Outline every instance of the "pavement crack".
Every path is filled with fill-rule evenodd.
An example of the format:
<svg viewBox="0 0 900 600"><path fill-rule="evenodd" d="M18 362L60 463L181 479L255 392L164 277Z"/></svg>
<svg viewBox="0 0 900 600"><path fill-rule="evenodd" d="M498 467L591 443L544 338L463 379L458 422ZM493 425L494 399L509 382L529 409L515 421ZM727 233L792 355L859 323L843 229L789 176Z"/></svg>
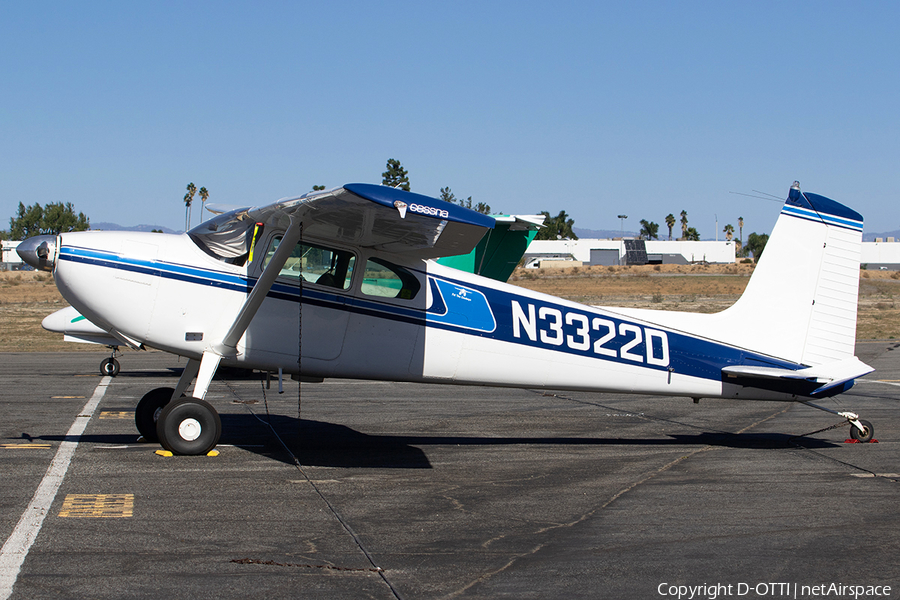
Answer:
<svg viewBox="0 0 900 600"><path fill-rule="evenodd" d="M248 404L244 404L247 411L259 421L267 426L278 442L289 455L294 466L315 493L322 501L334 517L351 538L370 564L373 571L377 573L393 595L398 600L402 600L402 597L392 583L387 578L382 568L376 564L374 558L363 544L360 538L325 495L305 471L297 457L272 425L266 401L265 406L267 419L262 419ZM236 389L226 381L225 384L229 387L236 398L241 399Z"/></svg>
<svg viewBox="0 0 900 600"><path fill-rule="evenodd" d="M332 570L346 572L361 572L380 573L384 570L379 567L365 568L342 567L336 565L320 564L298 563L283 563L272 560L268 560L248 558L243 558L239 559L231 559L230 563L286 567Z"/></svg>
<svg viewBox="0 0 900 600"><path fill-rule="evenodd" d="M623 496L645 483L650 481L690 458L707 451L719 449L719 446L708 445L695 449L669 462L657 469L646 474L638 480L623 488L611 496L604 502L577 518L567 522L555 524L543 527L534 531L532 535L541 535L549 532L572 527L584 522L609 506ZM542 542L527 552L512 556L504 565L495 570L481 575L461 588L443 597L448 599L457 597L478 584L482 583L507 570L522 559L534 555L548 544ZM783 409L744 427L734 434L741 434L786 412L790 406ZM486 541L481 547L485 547L507 536L501 535ZM573 399L563 396L558 396L554 396L569 400ZM584 403L596 406L602 406L595 403ZM657 420L652 417L645 417L651 420Z"/></svg>
<svg viewBox="0 0 900 600"><path fill-rule="evenodd" d="M571 521L547 526L534 531L532 535L538 535L564 528L570 528L585 521L614 502L622 496L644 483L654 478L694 455L712 449L712 445L703 448L697 449L670 462L614 494L602 504ZM501 567L488 573L484 573L461 588L443 597L448 599L457 597L473 587L505 571L522 559L532 556L545 547L548 543L540 543L527 552L514 555ZM497 536L481 545L486 548L490 544L508 536Z"/></svg>
<svg viewBox="0 0 900 600"><path fill-rule="evenodd" d="M507 563L495 570L481 575L461 588L447 595L443 596L444 599L448 599L455 598L464 593L473 587L505 571L515 564L518 560L535 554L543 548L546 544L543 543L536 546L529 551L513 556Z"/></svg>

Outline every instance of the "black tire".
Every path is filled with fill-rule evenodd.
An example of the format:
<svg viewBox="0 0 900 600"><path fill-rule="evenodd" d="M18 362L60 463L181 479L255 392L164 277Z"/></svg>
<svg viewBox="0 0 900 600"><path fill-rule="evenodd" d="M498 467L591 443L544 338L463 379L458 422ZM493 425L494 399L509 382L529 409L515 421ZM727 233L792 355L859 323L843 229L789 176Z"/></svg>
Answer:
<svg viewBox="0 0 900 600"><path fill-rule="evenodd" d="M170 401L175 390L172 388L163 387L152 390L144 395L139 402L135 411L135 423L139 432L147 442L154 442L158 441L157 431L156 427L158 418L161 411Z"/></svg>
<svg viewBox="0 0 900 600"><path fill-rule="evenodd" d="M862 432L851 422L851 437L859 442L866 443L872 440L874 432L874 429L872 425L869 421L860 419L858 422L864 427L865 433Z"/></svg>
<svg viewBox="0 0 900 600"><path fill-rule="evenodd" d="M106 358L101 362L100 367L100 371L101 375L105 376L116 377L120 370L120 365L118 361L114 358Z"/></svg>
<svg viewBox="0 0 900 600"><path fill-rule="evenodd" d="M162 446L174 454L185 455L204 455L213 449L218 442L221 434L221 421L215 409L206 401L190 397L184 397L170 403L160 412L157 424L157 436Z"/></svg>

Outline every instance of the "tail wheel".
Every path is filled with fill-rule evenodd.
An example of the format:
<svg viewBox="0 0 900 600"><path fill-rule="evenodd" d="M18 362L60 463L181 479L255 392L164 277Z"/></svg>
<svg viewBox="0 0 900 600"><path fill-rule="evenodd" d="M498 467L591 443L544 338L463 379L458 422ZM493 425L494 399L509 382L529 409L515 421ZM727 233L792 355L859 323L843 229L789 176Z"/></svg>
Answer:
<svg viewBox="0 0 900 600"><path fill-rule="evenodd" d="M218 442L221 434L221 421L215 409L206 401L190 397L183 397L168 404L160 412L156 427L157 435L162 446L174 454L187 455L205 455L214 448Z"/></svg>
<svg viewBox="0 0 900 600"><path fill-rule="evenodd" d="M853 423L851 423L851 429L850 434L853 439L863 443L871 441L873 437L874 431L872 424L869 421L861 419L857 421L864 427L865 432L860 431L858 427Z"/></svg>
<svg viewBox="0 0 900 600"><path fill-rule="evenodd" d="M158 441L156 426L160 412L170 401L175 391L174 388L163 387L152 390L144 395L139 402L135 411L135 423L138 430L145 441L152 442Z"/></svg>
<svg viewBox="0 0 900 600"><path fill-rule="evenodd" d="M119 373L120 369L120 365L118 361L114 358L110 357L103 360L100 365L100 369L101 375L106 376L115 377Z"/></svg>

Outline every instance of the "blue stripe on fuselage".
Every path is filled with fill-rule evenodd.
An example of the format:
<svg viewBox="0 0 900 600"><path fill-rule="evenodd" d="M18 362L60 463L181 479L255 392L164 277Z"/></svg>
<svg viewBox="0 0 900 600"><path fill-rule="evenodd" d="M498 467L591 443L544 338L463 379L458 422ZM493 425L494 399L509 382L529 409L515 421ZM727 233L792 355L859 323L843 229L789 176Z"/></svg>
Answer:
<svg viewBox="0 0 900 600"><path fill-rule="evenodd" d="M457 317L430 314L425 308L398 306L394 304L303 287L302 303L450 331L511 343L713 380L722 380L721 369L729 365L747 365L777 367L795 370L803 366L720 343L602 313L452 279L424 274L442 290L452 286L473 292L487 301L475 305L480 313L464 323ZM157 261L130 259L111 253L64 246L60 251L60 260L89 264L229 290L246 294L252 290L257 279L223 272ZM276 282L268 293L268 297L293 302L300 302L300 287ZM525 327L520 317L518 324L514 322L513 302L532 328ZM668 344L664 362L663 342Z"/></svg>
<svg viewBox="0 0 900 600"><path fill-rule="evenodd" d="M256 281L244 277L231 274L170 263L126 258L116 254L71 247L62 247L60 251L59 259L79 263L95 265L120 270L139 273L157 277L171 279L248 293Z"/></svg>
<svg viewBox="0 0 900 600"><path fill-rule="evenodd" d="M518 344L664 371L708 379L722 380L721 368L730 365L744 365L767 366L796 370L803 366L709 340L699 338L650 324L646 325L609 314L565 305L542 299L538 300L525 296L489 287L472 286L484 293L497 320L496 330L489 334L474 332L467 333ZM529 306L534 306L536 336L532 339L520 323L517 328L513 314L513 302L517 303L526 316L530 313ZM596 330L593 326L595 319L612 323L615 333L607 342L597 347L609 330L602 322ZM668 363L662 364L659 343L659 333L664 334L668 345ZM648 331L655 347L647 350ZM636 331L640 332L641 341L635 343ZM606 355L603 350L614 351L615 356ZM561 326L557 320L557 315L562 315ZM656 365L648 361L651 357L656 359ZM562 344L554 343L562 335ZM584 331L585 321L589 327ZM541 308L545 309L541 319Z"/></svg>

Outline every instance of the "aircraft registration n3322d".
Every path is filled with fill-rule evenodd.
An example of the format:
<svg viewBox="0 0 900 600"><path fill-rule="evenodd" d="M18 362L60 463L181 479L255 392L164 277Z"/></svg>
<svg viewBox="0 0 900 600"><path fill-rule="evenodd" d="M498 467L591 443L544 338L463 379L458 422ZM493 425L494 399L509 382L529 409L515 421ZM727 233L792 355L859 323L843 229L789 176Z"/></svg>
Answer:
<svg viewBox="0 0 900 600"><path fill-rule="evenodd" d="M809 401L841 394L872 369L854 356L862 218L857 212L823 196L802 192L795 182L752 278L738 302L720 313L708 314L587 306L506 284L506 275L494 279L443 265L436 258L469 254L482 241L482 264L500 220L432 198L379 185L353 184L253 208L213 209L218 215L184 234L88 231L29 238L17 250L27 263L52 272L59 290L71 306L46 318L43 326L75 340L162 350L189 359L176 387L150 390L136 406L136 425L143 436L178 454L204 454L215 446L222 430L218 414L204 398L219 365L292 373L306 380L346 378L677 396L799 402L834 413ZM870 441L873 427L853 413L842 411L856 440Z"/></svg>

